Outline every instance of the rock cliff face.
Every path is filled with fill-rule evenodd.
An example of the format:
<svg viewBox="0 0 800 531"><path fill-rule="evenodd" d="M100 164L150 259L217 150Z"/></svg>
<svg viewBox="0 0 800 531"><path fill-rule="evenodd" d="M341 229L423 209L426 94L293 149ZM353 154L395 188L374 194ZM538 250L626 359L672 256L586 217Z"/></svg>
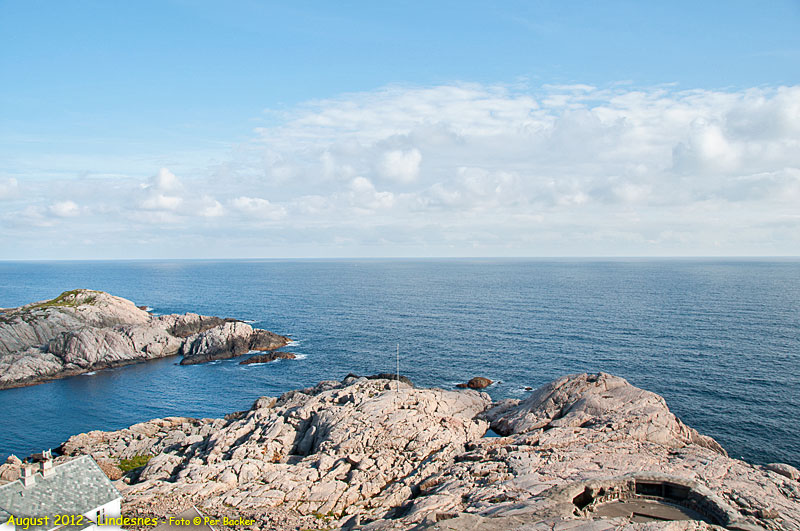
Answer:
<svg viewBox="0 0 800 531"><path fill-rule="evenodd" d="M251 350L272 350L288 344L288 338L253 328L245 323L189 313L181 315L152 316L129 301L100 291L75 290L63 293L57 298L12 309L4 309L0 315L0 389L38 383L47 380L95 370L179 354L184 354L183 363L198 363L237 356Z"/></svg>
<svg viewBox="0 0 800 531"><path fill-rule="evenodd" d="M662 397L634 387L621 378L602 374L569 376L548 384L524 400L491 404L488 395L473 390L451 391L418 388L391 380L350 377L272 398L260 397L249 410L218 419L167 418L147 422L114 432L92 432L73 437L60 448L66 456L90 454L105 464L144 455L153 455L148 464L120 481L126 514L166 514L194 504L210 515L255 517L258 529L337 528L373 530L398 529L500 530L711 529L800 529L800 487L796 469L788 465L755 466L729 457L713 439L700 435L670 413ZM633 514L625 503L638 503L657 515L664 510L683 515L684 520L641 522L642 514ZM484 437L490 424L504 437Z"/></svg>
<svg viewBox="0 0 800 531"><path fill-rule="evenodd" d="M226 322L215 327L190 336L186 339L181 347L180 352L183 356L181 365L197 364L219 359L235 357L253 350L265 351L280 348L288 343L288 338L263 330L256 330L246 323L240 322Z"/></svg>

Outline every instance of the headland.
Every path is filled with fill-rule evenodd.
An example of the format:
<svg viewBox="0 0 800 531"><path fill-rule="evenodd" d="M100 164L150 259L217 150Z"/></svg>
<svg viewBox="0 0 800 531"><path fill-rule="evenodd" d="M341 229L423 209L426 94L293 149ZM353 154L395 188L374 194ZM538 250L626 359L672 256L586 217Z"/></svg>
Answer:
<svg viewBox="0 0 800 531"><path fill-rule="evenodd" d="M289 343L289 339L237 320L188 313L156 316L130 301L101 291L78 289L62 293L56 298L0 311L0 389L36 384L53 379L170 356L182 355L181 364L194 364L235 357L251 351L272 351Z"/></svg>

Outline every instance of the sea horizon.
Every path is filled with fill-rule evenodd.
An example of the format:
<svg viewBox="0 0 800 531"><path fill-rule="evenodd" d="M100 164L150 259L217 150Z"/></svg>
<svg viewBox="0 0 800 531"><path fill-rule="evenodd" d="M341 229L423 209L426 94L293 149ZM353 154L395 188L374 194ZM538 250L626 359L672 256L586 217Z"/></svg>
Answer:
<svg viewBox="0 0 800 531"><path fill-rule="evenodd" d="M385 261L389 260L408 261L449 261L468 260L479 261L483 260L538 261L644 261L654 260L677 261L684 260L688 261L697 260L778 261L800 261L800 255L684 255L648 256L644 255L594 256L590 255L572 256L499 256L365 256L307 257L244 257L232 258L228 257L176 258L160 258L156 257L146 258L96 258L74 259L26 259L18 258L0 259L0 263L71 262L144 262L165 261L188 262L222 262L319 261Z"/></svg>

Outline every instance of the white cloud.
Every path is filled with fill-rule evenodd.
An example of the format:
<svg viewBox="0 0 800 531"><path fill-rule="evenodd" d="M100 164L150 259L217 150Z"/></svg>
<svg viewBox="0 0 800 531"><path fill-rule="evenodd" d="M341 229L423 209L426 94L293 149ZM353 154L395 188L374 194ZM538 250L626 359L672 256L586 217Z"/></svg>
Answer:
<svg viewBox="0 0 800 531"><path fill-rule="evenodd" d="M77 217L80 213L80 207L73 201L68 200L66 201L61 201L51 204L48 209L51 214L55 216L64 218L71 217Z"/></svg>
<svg viewBox="0 0 800 531"><path fill-rule="evenodd" d="M155 193L147 196L141 203L141 208L148 210L175 210L179 208L183 202L182 197L164 195L160 193Z"/></svg>
<svg viewBox="0 0 800 531"><path fill-rule="evenodd" d="M484 233L486 242L503 241L524 255L540 249L517 223L531 219L531 229L543 234L568 234L573 254L597 253L597 241L604 252L629 252L636 241L634 253L675 252L679 243L689 253L701 251L710 232L727 233L733 243L745 219L728 214L742 208L754 214L745 223L763 225L788 214L785 198L795 193L794 171L800 171L800 87L759 88L739 91L677 90L667 87L644 89L553 86L530 92L494 86L463 85L423 88L391 87L373 92L314 102L287 114L281 126L259 130L260 144L285 167L292 167L292 181L284 181L279 193L307 216L298 222L347 227L361 215L380 216L385 229L424 230L432 241L436 232ZM690 208L710 200L738 203L712 220L707 208ZM776 235L775 249L795 250L800 242ZM279 180L268 165L264 184ZM685 235L680 239L650 237L658 233ZM313 207L307 191L314 190Z"/></svg>
<svg viewBox="0 0 800 531"><path fill-rule="evenodd" d="M200 213L201 216L210 218L219 217L223 216L225 212L223 205L218 201L210 197L205 197L203 201L206 205L201 208Z"/></svg>
<svg viewBox="0 0 800 531"><path fill-rule="evenodd" d="M391 180L395 180L402 183L409 183L414 181L418 178L422 156L418 148L414 148L408 151L394 150L385 153L381 162L380 169L382 176Z"/></svg>
<svg viewBox="0 0 800 531"><path fill-rule="evenodd" d="M166 168L161 168L155 176L151 180L150 188L151 187L158 191L165 192L179 190L182 186L180 180L170 171Z"/></svg>
<svg viewBox="0 0 800 531"><path fill-rule="evenodd" d="M472 254L473 247L489 254L705 254L712 248L724 254L797 254L800 244L800 222L795 209L800 196L800 87L758 88L734 91L677 90L673 87L633 88L628 87L550 86L533 89L468 84L431 87L393 87L307 103L281 114L278 125L263 128L214 167L178 177L165 167L143 183L141 177L125 181L109 177L106 186L89 185L75 196L71 183L38 191L32 206L59 202L57 192L91 208L87 215L172 222L175 237L204 230L207 216L252 244L253 253L263 241L308 242L312 249L329 247L344 255L364 248L375 254L403 254L407 246L415 246L408 254Z"/></svg>
<svg viewBox="0 0 800 531"><path fill-rule="evenodd" d="M651 188L649 185L635 184L626 182L613 187L613 193L622 201L628 203L638 203L647 200L651 192Z"/></svg>
<svg viewBox="0 0 800 531"><path fill-rule="evenodd" d="M148 183L143 183L141 186L143 193L139 203L140 208L153 211L176 211L183 203L183 198L174 193L182 188L180 180L171 172L166 168L161 168L155 175L151 177Z"/></svg>
<svg viewBox="0 0 800 531"><path fill-rule="evenodd" d="M349 192L344 195L357 213L369 213L378 210L387 209L393 206L395 200L394 193L383 191L377 191L375 187L371 181L364 177L360 176L351 180L349 184Z"/></svg>
<svg viewBox="0 0 800 531"><path fill-rule="evenodd" d="M4 180L0 180L0 200L5 200L15 198L18 194L18 190L19 188L17 180L14 178L8 178Z"/></svg>
<svg viewBox="0 0 800 531"><path fill-rule="evenodd" d="M271 203L270 201L262 198L254 197L240 196L230 201L231 207L246 215L263 219L272 220L278 220L283 218L287 215L287 211L285 207Z"/></svg>
<svg viewBox="0 0 800 531"><path fill-rule="evenodd" d="M28 205L19 214L19 219L23 224L41 228L47 228L56 225L52 218L47 216L43 208L32 205Z"/></svg>
<svg viewBox="0 0 800 531"><path fill-rule="evenodd" d="M673 151L674 166L685 173L700 172L721 172L725 173L736 170L740 163L741 149L730 142L720 125L701 122L693 125L686 141L678 144Z"/></svg>
<svg viewBox="0 0 800 531"><path fill-rule="evenodd" d="M265 199L254 197L239 196L241 197L236 198L231 201L231 205L236 209L250 213L261 213L272 208L271 203Z"/></svg>
<svg viewBox="0 0 800 531"><path fill-rule="evenodd" d="M152 211L176 212L184 203L184 199L178 193L184 188L179 178L166 168L161 168L155 175L151 177L147 183L142 183L140 186L142 193L139 203L139 207L145 210Z"/></svg>
<svg viewBox="0 0 800 531"><path fill-rule="evenodd" d="M312 216L316 218L331 215L334 210L332 201L328 198L320 195L307 195L301 197L295 202L298 212L306 216Z"/></svg>

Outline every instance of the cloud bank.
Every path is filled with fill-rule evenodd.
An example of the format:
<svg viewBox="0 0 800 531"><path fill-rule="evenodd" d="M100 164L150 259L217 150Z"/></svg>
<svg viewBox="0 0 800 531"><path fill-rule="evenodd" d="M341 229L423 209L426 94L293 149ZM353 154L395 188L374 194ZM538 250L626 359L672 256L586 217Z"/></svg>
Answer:
<svg viewBox="0 0 800 531"><path fill-rule="evenodd" d="M678 90L671 87L636 89L624 87L548 86L537 89L476 85L393 87L308 103L289 111L268 113L274 126L258 128L250 142L237 146L224 161L190 175L175 175L167 168L154 168L152 174L79 179L69 184L0 178L0 200L11 206L0 219L12 229L9 238L78 238L100 256L120 254L124 246L136 256L358 256L431 256L800 255L800 87L756 88L734 91Z"/></svg>

